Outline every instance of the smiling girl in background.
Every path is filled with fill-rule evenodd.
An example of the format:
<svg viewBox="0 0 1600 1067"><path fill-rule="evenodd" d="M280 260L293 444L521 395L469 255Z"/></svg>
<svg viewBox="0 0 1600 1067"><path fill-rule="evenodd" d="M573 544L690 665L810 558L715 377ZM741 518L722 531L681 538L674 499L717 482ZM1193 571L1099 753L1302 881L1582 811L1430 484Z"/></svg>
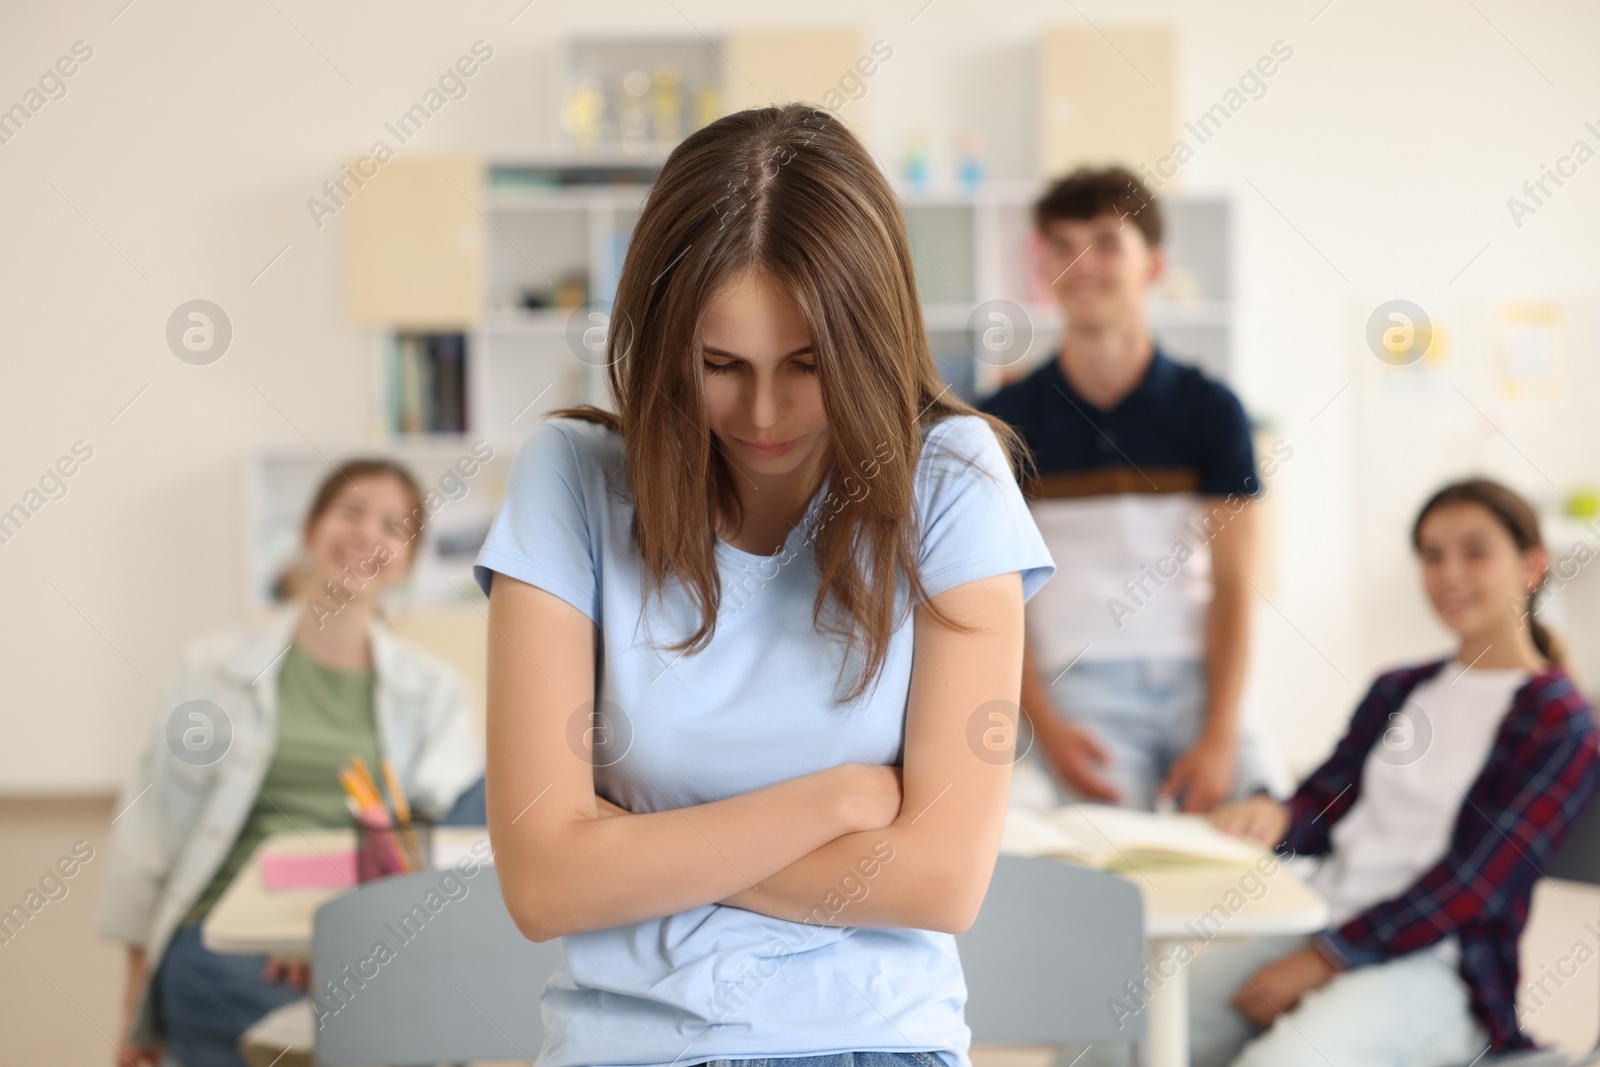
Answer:
<svg viewBox="0 0 1600 1067"><path fill-rule="evenodd" d="M1331 925L1313 937L1266 937L1206 947L1190 966L1194 1067L1426 1067L1469 1063L1484 1052L1532 1047L1517 1021L1518 943L1535 883L1596 787L1597 742L1592 710L1561 665L1561 648L1533 614L1548 562L1534 510L1514 492L1485 478L1446 485L1423 506L1411 533L1429 602L1460 643L1454 657L1385 673L1374 682L1333 753L1284 805L1262 794L1215 811L1215 824L1285 852L1324 857L1311 883L1331 904Z"/></svg>
<svg viewBox="0 0 1600 1067"><path fill-rule="evenodd" d="M329 474L315 495L301 530L306 560L279 589L289 600L260 626L210 633L190 643L158 707L141 756L118 798L99 922L102 935L128 944L126 1015L118 1066L161 1062L189 1067L244 1067L237 1043L246 1028L272 1010L305 995L308 968L273 958L212 952L202 944L199 926L266 836L276 832L352 826L336 771L356 752L374 769L388 758L415 810L449 821L453 805L470 806L485 760L471 720L464 680L454 667L391 633L380 613L380 593L408 575L428 512L416 483L404 468L387 460L352 460ZM341 590L331 608L326 589Z"/></svg>

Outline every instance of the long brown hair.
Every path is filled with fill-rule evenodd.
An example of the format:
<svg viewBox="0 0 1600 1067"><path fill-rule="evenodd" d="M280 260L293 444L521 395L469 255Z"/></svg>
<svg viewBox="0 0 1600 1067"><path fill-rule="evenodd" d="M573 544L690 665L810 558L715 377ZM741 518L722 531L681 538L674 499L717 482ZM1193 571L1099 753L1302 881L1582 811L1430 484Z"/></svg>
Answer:
<svg viewBox="0 0 1600 1067"><path fill-rule="evenodd" d="M1424 504L1413 525L1412 540L1414 549L1421 550L1420 534L1424 519L1434 510L1443 506L1465 503L1475 504L1485 509L1509 533L1520 553L1543 546L1537 513L1527 501L1513 490L1491 479L1476 477L1449 484L1439 490ZM1529 592L1524 611L1535 647L1550 662L1560 665L1564 664L1564 648L1555 635L1536 618L1535 611L1538 596L1545 582L1542 578L1540 584Z"/></svg>
<svg viewBox="0 0 1600 1067"><path fill-rule="evenodd" d="M859 647L866 651L861 670L843 702L854 702L881 673L895 625L884 605L894 605L899 573L907 575L913 604L927 598L915 566L920 542L913 484L924 429L950 415L978 414L994 429L1012 469L1030 458L1015 431L950 394L933 361L918 300L912 253L894 192L861 142L826 109L797 103L736 112L695 131L670 154L646 199L623 264L607 340L608 380L617 413L586 405L548 412L600 423L622 436L634 506L633 532L649 599L672 575L680 579L701 613L699 629L666 648L699 652L714 633L722 593L714 556L717 514L743 521L729 462L711 439L701 364L701 332L705 308L723 287L755 269L793 297L811 333L831 444L831 460L824 477L836 490L846 476L872 471L867 492L815 531L814 550L821 583L813 608L813 630L845 637L845 664ZM824 621L830 599L843 614L843 623ZM939 620L963 632L971 630L929 605Z"/></svg>
<svg viewBox="0 0 1600 1067"><path fill-rule="evenodd" d="M387 476L398 479L411 503L406 523L407 540L410 547L410 561L414 563L417 543L425 527L428 515L421 490L413 475L400 463L381 457L365 457L346 461L329 473L318 486L301 526L302 545L309 540L312 532L345 487L364 477ZM311 578L309 560L301 559L288 564L279 574L271 591L274 599L281 602L291 599L305 591Z"/></svg>

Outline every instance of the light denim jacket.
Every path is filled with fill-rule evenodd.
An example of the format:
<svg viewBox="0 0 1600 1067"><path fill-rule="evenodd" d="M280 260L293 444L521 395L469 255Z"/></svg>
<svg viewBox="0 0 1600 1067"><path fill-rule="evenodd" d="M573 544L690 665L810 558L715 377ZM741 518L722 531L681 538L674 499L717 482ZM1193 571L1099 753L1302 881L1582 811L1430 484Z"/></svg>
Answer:
<svg viewBox="0 0 1600 1067"><path fill-rule="evenodd" d="M154 713L140 758L121 789L114 813L107 871L99 904L98 929L103 937L145 947L149 976L153 976L175 929L213 877L246 823L277 747L277 681L282 662L304 605L292 600L259 626L228 629L198 637L187 648ZM437 819L484 773L484 746L473 730L464 680L454 666L395 635L376 617L368 629L375 675L374 708L380 753L391 762L413 807ZM226 754L207 767L178 760L169 744L169 721L180 704L193 699L206 699L221 708L233 733ZM132 1032L133 1041L151 1046L161 1042L147 981Z"/></svg>

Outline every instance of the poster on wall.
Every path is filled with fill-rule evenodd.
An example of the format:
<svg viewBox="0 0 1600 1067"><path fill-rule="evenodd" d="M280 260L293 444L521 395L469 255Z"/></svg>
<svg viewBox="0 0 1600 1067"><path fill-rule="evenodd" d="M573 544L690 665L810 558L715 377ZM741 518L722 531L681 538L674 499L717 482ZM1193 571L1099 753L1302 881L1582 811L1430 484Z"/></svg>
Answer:
<svg viewBox="0 0 1600 1067"><path fill-rule="evenodd" d="M1519 401L1559 399L1564 389L1561 361L1563 318L1561 305L1554 301L1532 301L1501 304L1496 310L1493 322L1493 341L1494 379L1497 392L1506 399Z"/></svg>
<svg viewBox="0 0 1600 1067"><path fill-rule="evenodd" d="M1370 298L1357 304L1361 318L1365 364L1375 368L1378 389L1388 397L1410 401L1423 398L1439 398L1451 394L1450 375L1456 370L1452 349L1452 330L1446 316L1446 301L1438 298L1389 297L1384 299Z"/></svg>

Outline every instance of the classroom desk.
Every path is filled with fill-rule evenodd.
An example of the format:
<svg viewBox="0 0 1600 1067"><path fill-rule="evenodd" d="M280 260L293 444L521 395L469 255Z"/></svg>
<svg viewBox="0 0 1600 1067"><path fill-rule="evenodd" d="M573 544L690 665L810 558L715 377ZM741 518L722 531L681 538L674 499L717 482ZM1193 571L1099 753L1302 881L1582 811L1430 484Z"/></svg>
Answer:
<svg viewBox="0 0 1600 1067"><path fill-rule="evenodd" d="M1324 900L1280 863L1267 875L1257 874L1264 891L1251 884L1240 886L1245 870L1218 868L1162 869L1146 867L1143 872L1116 872L1140 887L1145 903L1147 951L1150 972L1163 983L1150 997L1145 1062L1150 1067L1187 1067L1189 1060L1187 967L1166 963L1180 944L1253 936L1310 933L1324 928L1330 913Z"/></svg>
<svg viewBox="0 0 1600 1067"><path fill-rule="evenodd" d="M310 959L314 914L322 904L352 887L269 892L263 880L259 858L265 850L281 853L328 853L354 847L354 830L283 831L267 838L236 877L201 924L202 943L214 952L246 954L271 954L287 960L302 961ZM450 866L456 857L465 853L475 841L488 839L486 827L439 826L432 830L432 847L436 868Z"/></svg>
<svg viewBox="0 0 1600 1067"><path fill-rule="evenodd" d="M1267 889L1254 899L1240 887L1241 870L1218 868L1165 869L1150 867L1120 874L1140 887L1145 902L1147 954L1153 972L1163 982L1148 1001L1147 1063L1152 1067L1186 1067L1188 1061L1187 969L1177 965L1170 978L1160 966L1180 943L1205 940L1209 932L1217 938L1313 932L1322 928L1328 919L1327 903L1281 864L1270 875L1261 877ZM269 837L225 892L202 925L202 942L213 951L247 954L271 953L287 960L309 960L314 916L318 906L345 890L336 888L269 893L263 882L259 862L261 851L325 852L353 846L353 830L319 830L303 834L291 831ZM474 841L488 838L484 827L437 827L434 831L435 860L439 866L449 865L445 857L461 855ZM1225 909L1225 921L1218 923L1217 907ZM1211 925L1201 926L1209 912Z"/></svg>

